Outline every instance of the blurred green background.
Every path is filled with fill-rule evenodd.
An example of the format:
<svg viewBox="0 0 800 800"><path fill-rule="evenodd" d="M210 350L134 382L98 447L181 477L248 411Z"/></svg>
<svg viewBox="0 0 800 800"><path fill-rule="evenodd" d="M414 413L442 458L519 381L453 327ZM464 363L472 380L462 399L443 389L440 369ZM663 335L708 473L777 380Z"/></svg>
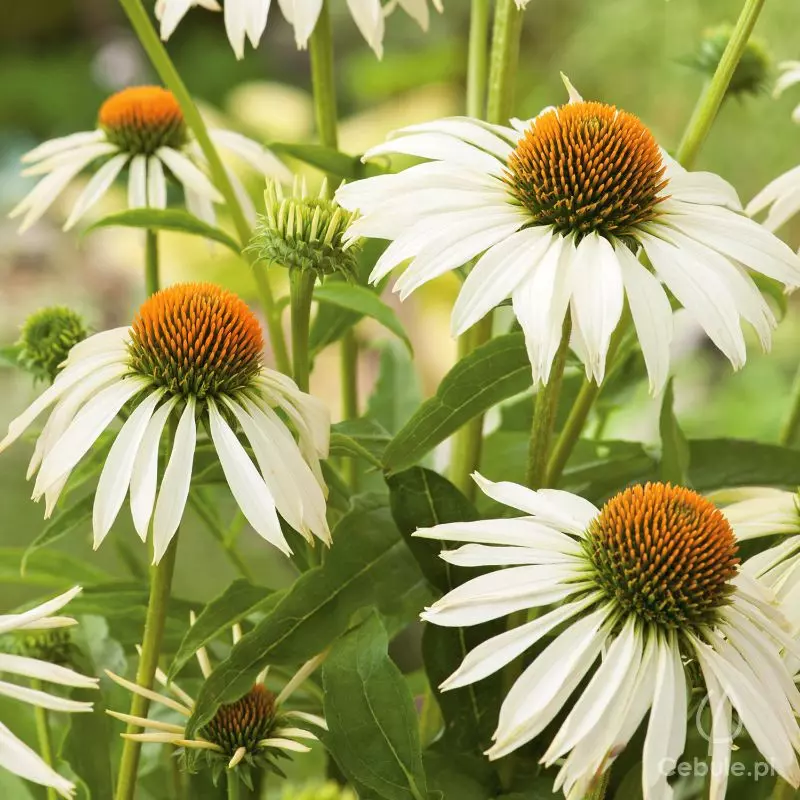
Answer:
<svg viewBox="0 0 800 800"><path fill-rule="evenodd" d="M43 219L22 237L5 215L33 184L19 175L19 156L44 139L92 128L102 99L126 85L154 82L154 77L118 6L105 0L38 0L5 4L0 32L0 344L13 343L26 316L43 304L64 303L83 311L96 330L127 323L142 298L143 243L138 233L114 228L91 234L61 232L66 210L84 184L77 180ZM705 78L688 66L706 28L734 20L742 4L735 0L530 0L525 20L515 111L522 118L565 99L558 71L566 72L585 97L615 103L640 116L668 150L676 146ZM384 59L378 62L360 36L342 0L333 0L342 149L357 154L403 124L463 112L469 0L445 0L445 14L433 14L427 35L399 10L388 19ZM296 51L292 33L275 3L261 47L237 63L226 40L221 14L191 10L168 45L190 89L217 121L263 141L314 141L307 54ZM687 435L749 437L774 442L789 401L789 390L800 358L798 308L794 301L776 334L772 355L765 357L751 335L748 366L737 374L685 319L675 341L677 409ZM50 593L83 570L103 570L114 576L129 576L126 560L144 561L144 552L125 518L98 554L92 554L88 528L78 530L48 559L25 586L19 574L19 551L43 529L42 508L31 503L24 477L30 442L18 444L0 457L0 608L7 609L35 595ZM715 171L733 183L745 202L767 182L800 162L800 129L789 119L800 95L800 86L774 101L768 93L727 101L695 168ZM446 277L417 293L398 309L415 344L415 364L425 395L432 392L456 355L447 317L458 283ZM163 280L215 280L249 296L253 288L243 265L198 240L165 234L162 240ZM236 574L199 521L189 518L183 532L176 587L179 596L200 602L219 592ZM797 5L793 0L769 0L756 31L776 61L800 57ZM611 437L656 441L658 408L642 386L629 405L612 416L606 430ZM253 532L243 531L239 548L254 574L264 584L280 586L293 574ZM0 427L21 411L36 393L30 377L0 365ZM365 349L359 380L365 398L376 378L385 331L365 322L357 330ZM311 389L330 400L337 416L337 357L333 348L319 359ZM92 212L93 219L125 206L124 185ZM779 232L794 248L800 244L799 219ZM255 177L250 185L256 198L260 188Z"/></svg>

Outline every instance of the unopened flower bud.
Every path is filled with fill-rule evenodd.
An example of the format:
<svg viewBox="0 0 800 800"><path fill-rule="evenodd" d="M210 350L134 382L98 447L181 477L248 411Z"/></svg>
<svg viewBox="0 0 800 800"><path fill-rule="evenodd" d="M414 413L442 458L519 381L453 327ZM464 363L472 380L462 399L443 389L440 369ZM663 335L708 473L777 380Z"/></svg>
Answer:
<svg viewBox="0 0 800 800"><path fill-rule="evenodd" d="M41 309L30 316L23 325L18 343L18 363L37 378L52 382L72 347L87 337L88 333L84 320L79 314L66 307L55 306Z"/></svg>

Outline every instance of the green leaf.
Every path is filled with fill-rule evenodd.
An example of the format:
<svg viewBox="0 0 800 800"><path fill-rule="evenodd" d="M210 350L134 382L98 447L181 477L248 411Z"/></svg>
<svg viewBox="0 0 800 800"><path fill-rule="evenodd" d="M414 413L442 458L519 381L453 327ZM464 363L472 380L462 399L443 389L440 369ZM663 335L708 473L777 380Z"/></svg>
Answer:
<svg viewBox="0 0 800 800"><path fill-rule="evenodd" d="M185 635L169 669L169 678L174 678L199 649L220 636L227 636L232 625L254 612L269 609L275 605L280 597L269 589L254 585L245 579L238 579L228 586L223 593L207 604Z"/></svg>
<svg viewBox="0 0 800 800"><path fill-rule="evenodd" d="M732 439L689 440L691 460L689 474L692 486L698 491L706 491L719 488L754 485L781 487L795 490L800 484L800 455L797 450L770 444Z"/></svg>
<svg viewBox="0 0 800 800"><path fill-rule="evenodd" d="M300 144L284 142L277 142L269 145L271 151L279 155L288 155L320 170L349 181L380 174L386 172L374 163L362 164L360 156L351 156L335 149L315 144Z"/></svg>
<svg viewBox="0 0 800 800"><path fill-rule="evenodd" d="M76 584L88 585L109 580L111 576L83 558L76 557L64 552L46 551L36 552L28 559L25 576L21 576L21 561L26 552L21 548L0 548L0 583L18 583L56 588L69 588Z"/></svg>
<svg viewBox="0 0 800 800"><path fill-rule="evenodd" d="M428 452L451 435L472 418L486 411L500 401L524 391L532 384L531 370L522 332L497 337L478 348L456 364L443 379L434 397L425 402L391 442L384 456L384 468L391 472L398 472L413 465Z"/></svg>
<svg viewBox="0 0 800 800"><path fill-rule="evenodd" d="M26 574L28 562L33 553L59 540L80 526L91 520L94 500L94 494L88 494L70 506L59 511L51 518L42 531L27 547L21 560L20 569L23 576Z"/></svg>
<svg viewBox="0 0 800 800"><path fill-rule="evenodd" d="M355 442L370 454L371 460L380 466L383 454L391 438L390 434L377 422L367 418L359 418L339 422L332 425L332 435L339 434Z"/></svg>
<svg viewBox="0 0 800 800"><path fill-rule="evenodd" d="M435 745L424 752L423 759L430 793L438 792L443 800L486 800L494 794L494 772L486 758L473 755L460 755L444 750L440 752L439 744Z"/></svg>
<svg viewBox="0 0 800 800"><path fill-rule="evenodd" d="M366 621L337 642L323 666L324 711L329 730L324 739L340 767L361 796L375 796L391 800L427 800L426 778L421 755L417 715L410 692L401 672L388 656L388 637L377 613L373 612Z"/></svg>
<svg viewBox="0 0 800 800"><path fill-rule="evenodd" d="M298 664L321 652L346 631L353 615L362 608L372 605L390 613L398 598L419 582L421 576L414 560L393 522L384 497L364 494L355 500L353 509L343 517L333 531L333 540L346 544L331 548L323 565L304 573L260 623L240 640L204 683L188 726L190 736L212 718L220 704L232 702L248 692L259 671L266 665Z"/></svg>
<svg viewBox="0 0 800 800"><path fill-rule="evenodd" d="M452 575L453 567L439 557L442 547L439 541L412 537L413 533L419 528L431 527L440 523L478 519L478 514L471 502L448 480L434 471L419 467L414 467L391 476L387 480L390 490L390 502L395 521L426 578L443 594L455 588L456 582Z"/></svg>
<svg viewBox="0 0 800 800"><path fill-rule="evenodd" d="M396 434L411 417L422 402L422 394L419 380L410 354L396 342L386 340L382 346L379 373L375 388L368 401L366 416L375 420L392 434Z"/></svg>
<svg viewBox="0 0 800 800"><path fill-rule="evenodd" d="M381 461L355 439L340 432L332 431L330 437L330 455L363 459L379 469L382 467Z"/></svg>
<svg viewBox="0 0 800 800"><path fill-rule="evenodd" d="M413 347L401 323L392 309L381 300L377 293L365 287L341 281L329 281L321 285L316 286L314 290L314 299L320 303L329 304L374 319L404 342L409 351L413 353Z"/></svg>
<svg viewBox="0 0 800 800"><path fill-rule="evenodd" d="M689 447L685 436L674 413L674 392L673 381L670 377L665 389L659 419L659 428L662 446L661 463L661 477L663 481L683 486L687 485L687 473L689 466Z"/></svg>
<svg viewBox="0 0 800 800"><path fill-rule="evenodd" d="M98 220L84 230L84 235L98 228L117 226L174 231L202 237L219 243L241 256L242 249L239 243L224 231L208 224L184 210L178 209L135 208L109 215Z"/></svg>

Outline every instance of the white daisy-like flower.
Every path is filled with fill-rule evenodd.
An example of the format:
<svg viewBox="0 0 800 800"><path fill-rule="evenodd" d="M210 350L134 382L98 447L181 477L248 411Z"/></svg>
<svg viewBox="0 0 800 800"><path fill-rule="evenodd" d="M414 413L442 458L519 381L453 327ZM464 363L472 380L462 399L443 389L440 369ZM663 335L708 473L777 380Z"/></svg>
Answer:
<svg viewBox="0 0 800 800"><path fill-rule="evenodd" d="M406 128L389 141L368 151L364 159L396 153L428 159L399 173L369 178L342 186L335 197L343 207L361 212L347 235L392 240L372 272L371 281L378 282L400 263L412 260L394 287L403 298L426 282L478 259L464 282L451 316L454 336L463 333L509 296L526 338L535 381L547 382L568 310L573 324L572 344L593 379L603 380L609 343L627 300L649 372L651 391L657 392L667 379L673 326L668 289L737 368L745 364L746 352L740 318L754 326L764 346L768 346L775 318L746 269L750 268L792 287L800 284L800 260L783 242L742 214L735 190L715 174L686 171L661 150L650 132L635 116L604 103L583 101L569 83L570 102L511 128L464 118L445 119ZM652 267L639 262L644 254Z"/></svg>
<svg viewBox="0 0 800 800"><path fill-rule="evenodd" d="M550 640L517 679L503 701L489 758L501 758L535 738L558 716L563 721L541 760L545 765L562 764L555 783L570 800L582 800L626 745L649 713L643 750L642 790L645 800L666 800L673 797L667 779L685 746L690 688L701 688L708 698L712 716L711 800L724 799L732 746L732 708L771 767L794 786L800 785L800 771L794 751L800 748L800 730L794 717L800 710L800 696L782 659L783 648L797 653L798 645L786 630L788 624L768 590L738 567L737 541L729 522L713 503L690 490L665 484L635 485L619 493L599 509L581 497L559 490L533 491L509 482L494 483L475 475L480 488L494 500L522 511L528 516L445 524L417 531L417 537L469 543L440 555L449 563L465 567L504 567L468 581L441 598L421 616L432 624L457 627L470 626L529 609L536 613L530 621L479 644L440 688L453 690L492 675L549 635Z"/></svg>
<svg viewBox="0 0 800 800"><path fill-rule="evenodd" d="M53 789L63 798L73 798L76 786L54 770L34 751L15 736L4 724L0 721L0 766L24 779ZM0 653L0 673L8 674L73 688L97 688L97 679L82 675L68 668L30 657ZM31 633L76 625L77 621L68 617L53 616L81 592L81 587L76 587L53 599L23 613L0 616L0 635L15 632ZM75 713L92 711L93 703L76 701L0 679L0 694L47 710Z"/></svg>
<svg viewBox="0 0 800 800"><path fill-rule="evenodd" d="M743 570L769 587L781 603L785 614L790 620L794 633L800 631L800 498L797 493L766 487L754 487L736 490L728 494L728 499L738 498L723 507L723 511L739 540L748 540L766 536L781 537L777 543L747 560Z"/></svg>
<svg viewBox="0 0 800 800"><path fill-rule="evenodd" d="M215 715L193 738L187 738L185 726L177 723L180 718L190 718L196 705L194 699L173 682L160 670L156 670L156 681L173 696L163 695L140 686L108 671L107 675L122 687L149 700L178 715L175 723L111 711L106 712L122 722L145 729L143 733L125 733L122 737L145 743L164 743L191 750L200 750L212 766L221 762L229 771L238 770L228 779L249 781L248 770L268 768L275 763L275 758L292 753L308 753L310 748L304 741L316 741L318 737L307 726L328 730L324 718L315 714L285 707L289 698L318 667L324 659L324 654L307 661L276 695L265 684L268 670L264 670L248 693L233 703L220 706ZM212 670L206 648L201 648L196 655L203 677L208 678ZM233 628L234 644L242 635L238 625Z"/></svg>
<svg viewBox="0 0 800 800"><path fill-rule="evenodd" d="M155 8L156 17L160 22L160 33L163 40L168 39L191 7L200 6L209 10L223 11L227 36L237 59L244 59L246 39L255 49L259 44L267 23L271 0L227 0L222 8L216 0L157 0ZM347 6L359 30L366 41L379 58L383 57L384 18L399 6L413 18L425 32L428 28L430 16L428 0L391 0L384 6L380 0L347 0ZM293 26L297 48L304 50L315 27L323 5L323 0L277 0L283 16ZM439 13L443 12L442 0L429 0Z"/></svg>
<svg viewBox="0 0 800 800"><path fill-rule="evenodd" d="M173 180L183 188L186 206L191 213L211 224L215 223L214 203L223 202L223 197L207 175L207 163L201 149L186 125L179 103L170 91L156 86L138 86L123 90L109 97L100 108L97 128L46 141L23 156L24 175L44 176L10 213L11 218L23 215L20 232L27 230L41 217L77 175L90 166L98 168L78 197L64 226L65 231L72 228L107 192L124 169L128 169L128 207L166 208L168 183ZM221 152L241 158L261 174L283 181L291 180L291 172L271 152L256 142L236 132L212 128L208 134ZM253 204L236 173L226 164L226 170L247 215L254 221L256 216Z"/></svg>
<svg viewBox="0 0 800 800"><path fill-rule="evenodd" d="M73 347L57 379L24 413L11 422L0 452L18 438L45 409L55 406L36 443L27 477L36 476L33 499L45 498L48 517L74 468L121 413L127 415L108 453L96 490L93 518L94 546L99 547L114 522L129 491L134 527L144 541L152 519L155 563L162 557L179 526L189 493L196 450L205 443L198 440L198 422L206 428L227 482L245 518L259 535L288 555L292 552L281 530L278 513L305 538L330 543L320 459L327 457L330 417L324 404L299 390L293 380L262 365L262 330L252 311L236 295L211 284L178 284L154 294L142 305L132 325L96 334ZM158 488L159 444L168 423L172 431L170 453ZM250 445L255 463L240 439Z"/></svg>

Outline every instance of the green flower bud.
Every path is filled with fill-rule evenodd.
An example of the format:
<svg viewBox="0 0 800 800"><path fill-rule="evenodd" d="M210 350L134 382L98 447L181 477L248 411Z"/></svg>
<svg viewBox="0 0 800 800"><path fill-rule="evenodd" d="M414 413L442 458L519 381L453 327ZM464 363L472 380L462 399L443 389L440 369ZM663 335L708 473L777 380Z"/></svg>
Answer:
<svg viewBox="0 0 800 800"><path fill-rule="evenodd" d="M55 628L41 631L21 631L5 635L0 638L0 652L32 658L63 666L69 666L72 662L72 650L73 646L70 629L64 628Z"/></svg>
<svg viewBox="0 0 800 800"><path fill-rule="evenodd" d="M327 197L327 182L325 180L317 197L307 196L305 182L295 179L292 195L286 198L280 186L276 181L268 181L265 193L265 214L259 218L259 224L248 248L262 260L279 264L289 269L311 270L319 277L339 273L350 279L355 275L359 248L358 243L344 244L343 236L355 216Z"/></svg>
<svg viewBox="0 0 800 800"><path fill-rule="evenodd" d="M748 42L733 75L725 96L742 96L748 94L756 95L766 91L770 83L773 66L771 57L765 42L756 38L751 38ZM733 32L733 27L729 24L725 23L706 30L697 53L688 60L689 65L710 78L715 72Z"/></svg>
<svg viewBox="0 0 800 800"><path fill-rule="evenodd" d="M83 319L80 315L68 308L60 306L55 306L42 309L29 316L23 325L18 343L18 363L38 379L53 381L72 347L87 337L88 331Z"/></svg>

